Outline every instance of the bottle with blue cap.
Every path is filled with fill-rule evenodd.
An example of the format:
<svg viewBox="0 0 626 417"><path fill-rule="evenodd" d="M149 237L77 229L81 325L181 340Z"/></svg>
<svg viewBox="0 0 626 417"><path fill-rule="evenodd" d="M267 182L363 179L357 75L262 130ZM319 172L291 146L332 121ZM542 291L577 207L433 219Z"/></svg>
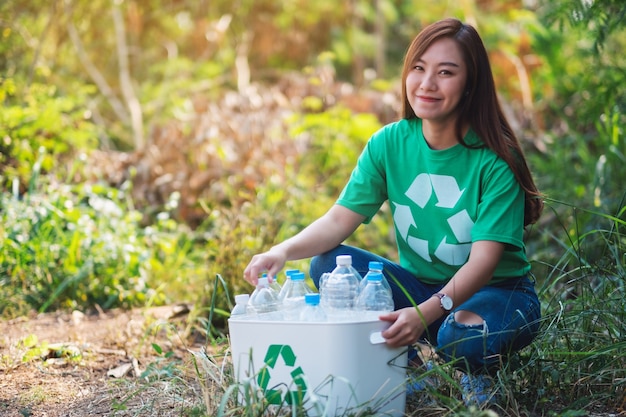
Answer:
<svg viewBox="0 0 626 417"><path fill-rule="evenodd" d="M382 283L384 287L391 291L391 288L383 272L383 263L379 261L370 261L368 264L368 272L363 278L360 283L359 294L363 289L367 283L367 278L369 274L375 273L379 273L383 274L382 279Z"/></svg>
<svg viewBox="0 0 626 417"><path fill-rule="evenodd" d="M289 269L285 271L285 278L282 284L281 288L279 292L279 299L282 300L284 299L285 295L290 289L292 285L291 275L301 272L297 269Z"/></svg>
<svg viewBox="0 0 626 417"><path fill-rule="evenodd" d="M320 305L320 293L310 293L305 295L305 304L304 308L300 312L300 321L309 322L326 322L328 317Z"/></svg>
<svg viewBox="0 0 626 417"><path fill-rule="evenodd" d="M282 288L279 282L278 281L276 276L275 276L270 280L267 273L266 272L262 274L262 278L267 278L269 286L279 295L282 289Z"/></svg>
<svg viewBox="0 0 626 417"><path fill-rule="evenodd" d="M289 277L290 284L282 296L282 301L281 301L283 313L286 320L298 320L300 311L305 305L305 295L312 292L310 288L305 281L305 274L302 272L293 272Z"/></svg>
<svg viewBox="0 0 626 417"><path fill-rule="evenodd" d="M383 275L379 272L374 272L367 275L367 280L365 285L360 293L357 297L355 303L355 310L361 311L382 312L394 311L394 304L391 291L384 287L382 283Z"/></svg>

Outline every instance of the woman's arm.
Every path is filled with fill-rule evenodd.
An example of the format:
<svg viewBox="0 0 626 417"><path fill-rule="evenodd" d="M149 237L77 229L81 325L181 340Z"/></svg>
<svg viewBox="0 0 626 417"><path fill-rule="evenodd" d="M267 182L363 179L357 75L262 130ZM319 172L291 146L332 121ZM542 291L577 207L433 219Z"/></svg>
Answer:
<svg viewBox="0 0 626 417"><path fill-rule="evenodd" d="M364 221L365 217L345 207L338 205L333 205L325 214L294 236L273 247L269 251L254 256L244 271L244 278L255 286L260 273L267 271L269 277L273 277L283 268L286 261L306 258L323 253L336 247L355 231L358 226Z"/></svg>
<svg viewBox="0 0 626 417"><path fill-rule="evenodd" d="M468 262L460 268L451 280L439 291L449 296L454 300L454 308L465 302L476 292L490 281L504 250L504 244L493 241L478 241L473 243ZM392 322L392 325L381 334L386 338L389 345L397 347L415 343L427 327L446 313L441 307L439 298L433 296L416 307L409 307L380 316L381 320Z"/></svg>

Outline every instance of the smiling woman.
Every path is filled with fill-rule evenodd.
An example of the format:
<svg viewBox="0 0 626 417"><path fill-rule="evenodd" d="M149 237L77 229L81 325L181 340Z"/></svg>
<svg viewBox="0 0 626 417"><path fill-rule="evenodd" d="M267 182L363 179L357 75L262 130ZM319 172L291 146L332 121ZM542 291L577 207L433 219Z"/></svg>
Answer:
<svg viewBox="0 0 626 417"><path fill-rule="evenodd" d="M428 26L413 40L406 55L403 70L403 118L382 128L370 138L338 200L325 214L295 236L252 258L243 275L251 283L256 283L259 273L266 271L270 277L275 276L287 261L311 257L310 275L317 286L323 273L332 271L337 255L351 255L354 267L364 276L370 261L379 261L392 290L396 310L378 317L391 325L381 334L390 347L411 346L422 339L430 341L442 359L452 363L464 372L461 383L467 404L486 404L494 400L489 376L509 353L528 345L537 333L540 315L539 301L528 275L530 268L523 240L524 227L538 219L542 204L519 144L499 105L487 53L480 37L474 28L455 19L446 19ZM392 210L399 257L398 263L367 251L341 244L363 223L368 223L387 200ZM416 391L411 384L409 393Z"/></svg>

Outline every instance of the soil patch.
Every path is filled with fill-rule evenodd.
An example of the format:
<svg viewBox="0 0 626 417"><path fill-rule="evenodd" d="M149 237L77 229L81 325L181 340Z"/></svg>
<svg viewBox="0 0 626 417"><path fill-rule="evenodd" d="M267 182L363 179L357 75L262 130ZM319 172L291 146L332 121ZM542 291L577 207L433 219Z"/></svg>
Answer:
<svg viewBox="0 0 626 417"><path fill-rule="evenodd" d="M200 344L190 346L188 340L183 341L181 334L185 325L186 306L179 305L146 309L109 311L87 316L79 312L42 314L32 317L0 322L0 416L7 417L39 416L44 417L115 416L177 416L193 414L193 409L199 409L201 398L200 389L193 375L176 379L174 373L194 368L187 366L173 366L191 360L189 350L200 351Z"/></svg>

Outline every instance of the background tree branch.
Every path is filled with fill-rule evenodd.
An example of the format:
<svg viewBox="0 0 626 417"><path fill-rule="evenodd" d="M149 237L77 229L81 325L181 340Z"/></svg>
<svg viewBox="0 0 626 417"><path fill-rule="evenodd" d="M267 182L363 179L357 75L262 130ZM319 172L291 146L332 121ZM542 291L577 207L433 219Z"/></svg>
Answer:
<svg viewBox="0 0 626 417"><path fill-rule="evenodd" d="M73 45L80 61L92 80L96 85L111 107L116 116L124 123L129 123L129 115L123 103L119 99L108 83L103 75L93 63L86 52L75 25L70 20L67 26L67 30ZM71 16L71 11L68 6L67 10Z"/></svg>
<svg viewBox="0 0 626 417"><path fill-rule="evenodd" d="M112 0L112 14L115 30L115 34L118 60L119 74L122 95L130 113L130 120L133 133L133 139L136 150L144 147L145 143L143 128L143 115L140 102L135 93L131 78L128 57L128 48L124 20L119 5L122 0Z"/></svg>

